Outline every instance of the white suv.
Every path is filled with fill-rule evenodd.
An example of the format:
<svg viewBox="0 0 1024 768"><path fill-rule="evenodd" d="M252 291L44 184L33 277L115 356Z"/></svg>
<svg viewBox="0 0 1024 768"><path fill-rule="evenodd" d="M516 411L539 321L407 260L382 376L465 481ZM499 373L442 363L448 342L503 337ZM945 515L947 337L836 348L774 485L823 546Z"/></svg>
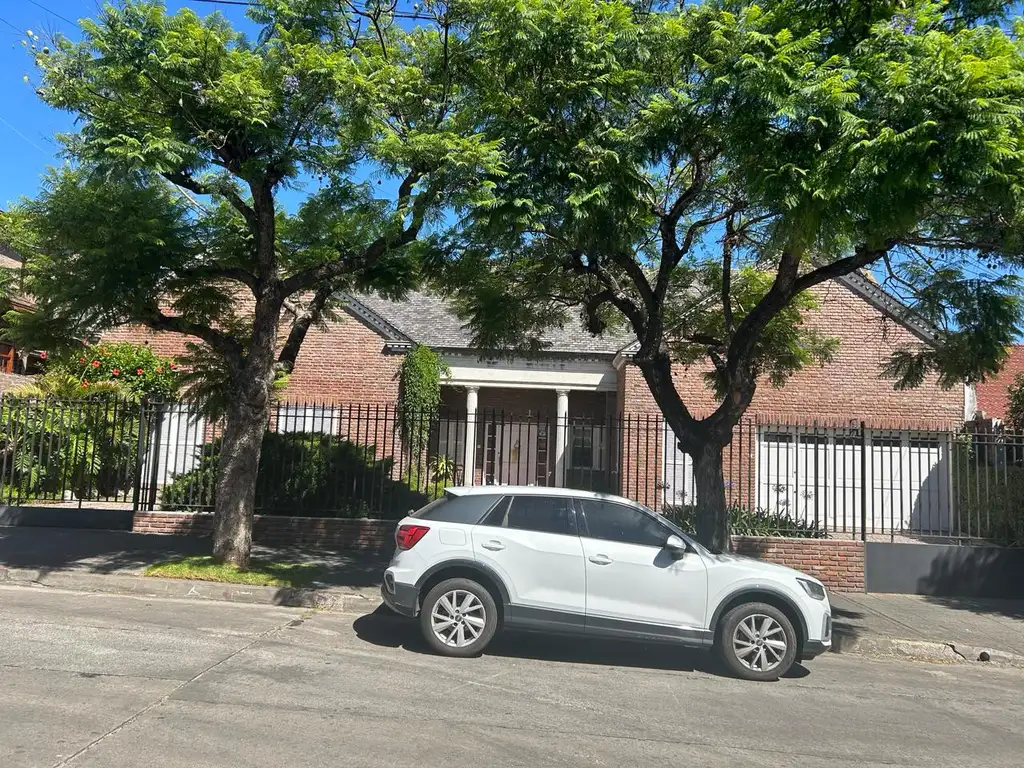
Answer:
<svg viewBox="0 0 1024 768"><path fill-rule="evenodd" d="M785 567L738 556L711 553L658 514L623 498L567 489L493 486L448 489L444 496L399 522L396 552L384 575L381 595L392 611L419 619L426 641L437 651L448 656L471 656L482 652L500 628L577 633L592 636L671 642L694 647L714 647L733 674L752 680L776 680L797 660L815 657L831 646L831 612L825 589L819 580Z"/></svg>

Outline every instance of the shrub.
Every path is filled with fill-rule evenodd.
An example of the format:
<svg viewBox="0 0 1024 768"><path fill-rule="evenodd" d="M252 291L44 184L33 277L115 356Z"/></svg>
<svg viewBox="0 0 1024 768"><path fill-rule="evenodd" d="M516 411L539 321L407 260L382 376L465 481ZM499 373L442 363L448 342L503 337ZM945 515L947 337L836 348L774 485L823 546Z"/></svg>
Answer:
<svg viewBox="0 0 1024 768"><path fill-rule="evenodd" d="M729 511L730 529L733 535L771 537L825 538L827 533L812 522L804 521L783 512L773 512L763 509L753 510L739 506L732 506ZM676 507L666 508L663 512L665 516L687 532L694 532L696 524L697 508L694 504Z"/></svg>
<svg viewBox="0 0 1024 768"><path fill-rule="evenodd" d="M1013 546L1024 546L1024 467L1011 465L991 466L963 459L955 464L957 470L954 474L956 504L952 519L953 535L986 540Z"/></svg>
<svg viewBox="0 0 1024 768"><path fill-rule="evenodd" d="M126 343L102 343L97 345L85 346L80 350L66 353L50 362L46 371L62 373L76 378L82 388L87 390L100 382L114 382L120 387L126 396L138 399L145 397L158 401L170 401L176 397L179 377L176 364L171 359L158 357L149 346Z"/></svg>
<svg viewBox="0 0 1024 768"><path fill-rule="evenodd" d="M115 399L107 393L67 400L7 397L0 408L0 458L3 468L4 494L9 499L62 498L69 492L76 498L111 498L125 493L133 486L138 443L139 405L134 402Z"/></svg>
<svg viewBox="0 0 1024 768"><path fill-rule="evenodd" d="M317 433L271 433L265 434L256 485L256 508L262 514L296 516L398 518L427 502L432 495L417 489L419 483L405 483L392 478L393 459L376 459L375 448ZM164 509L214 506L216 498L216 477L220 440L203 446L197 468L177 477L162 490L160 501Z"/></svg>

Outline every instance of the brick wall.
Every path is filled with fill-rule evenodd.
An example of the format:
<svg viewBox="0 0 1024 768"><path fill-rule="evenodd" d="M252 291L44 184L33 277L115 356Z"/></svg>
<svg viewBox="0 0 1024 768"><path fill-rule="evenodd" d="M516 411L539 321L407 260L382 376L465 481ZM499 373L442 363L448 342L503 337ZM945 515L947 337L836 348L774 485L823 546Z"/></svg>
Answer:
<svg viewBox="0 0 1024 768"><path fill-rule="evenodd" d="M398 397L398 374L403 355L386 352L383 338L354 316L343 314L340 321L328 323L326 327L311 327L301 348L287 387L278 395L282 402L312 402L375 405L393 404ZM111 342L126 342L149 345L157 355L172 358L181 357L185 352L185 343L191 339L182 335L165 332L156 333L142 326L124 326L105 333L101 339Z"/></svg>
<svg viewBox="0 0 1024 768"><path fill-rule="evenodd" d="M255 516L253 536L255 543L309 546L368 551L389 552L393 549L396 522L380 520ZM133 532L209 536L213 529L213 515L207 514L164 512L141 512L134 515Z"/></svg>
<svg viewBox="0 0 1024 768"><path fill-rule="evenodd" d="M734 551L739 554L791 567L815 576L831 590L843 592L864 592L865 547L863 542L850 540L748 537L734 536L733 541Z"/></svg>
<svg viewBox="0 0 1024 768"><path fill-rule="evenodd" d="M945 429L963 421L964 387L941 389L935 376L929 376L920 387L903 391L895 391L891 380L880 377L881 366L896 348L921 343L910 332L840 284L828 283L814 290L820 306L806 315L805 324L840 342L835 359L825 366L811 365L793 375L781 389L764 382L760 383L747 415L763 419L842 424L864 419L877 428L926 427ZM686 403L696 415L706 415L716 406L713 395L704 383L703 375L709 368L695 365L691 367L675 366L674 374L677 388ZM639 370L631 364L623 369L620 401L624 413L659 413L658 409Z"/></svg>
<svg viewBox="0 0 1024 768"><path fill-rule="evenodd" d="M862 542L845 540L733 537L734 550L740 554L802 570L820 579L831 591L864 592L864 546ZM394 546L395 521L362 519L358 520L322 518L256 516L254 524L254 541L265 544L314 546L388 553ZM212 535L213 516L209 514L162 512L149 513L143 512L134 515L133 530L140 533Z"/></svg>

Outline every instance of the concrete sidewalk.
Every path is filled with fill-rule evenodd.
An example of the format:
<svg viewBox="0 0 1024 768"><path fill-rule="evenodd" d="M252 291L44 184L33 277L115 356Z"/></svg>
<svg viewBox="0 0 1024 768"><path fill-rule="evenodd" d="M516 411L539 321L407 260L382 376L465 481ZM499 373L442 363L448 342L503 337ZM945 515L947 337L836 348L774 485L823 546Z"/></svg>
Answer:
<svg viewBox="0 0 1024 768"><path fill-rule="evenodd" d="M254 555L281 562L315 563L323 568L321 580L311 588L297 590L142 577L147 566L179 556L210 553L211 540L204 538L108 531L15 527L0 527L0 581L72 590L220 600L262 604L305 606L344 611L371 611L379 604L378 584L387 558L377 555L314 549L254 547ZM835 623L835 651L949 662L975 661L984 650L995 661L1024 665L1024 602L890 595L831 593Z"/></svg>
<svg viewBox="0 0 1024 768"><path fill-rule="evenodd" d="M995 661L1024 664L1024 601L1011 601L903 595L833 593L829 595L833 606L836 650L842 652L870 652L881 655L932 656L939 661L976 660L984 650Z"/></svg>

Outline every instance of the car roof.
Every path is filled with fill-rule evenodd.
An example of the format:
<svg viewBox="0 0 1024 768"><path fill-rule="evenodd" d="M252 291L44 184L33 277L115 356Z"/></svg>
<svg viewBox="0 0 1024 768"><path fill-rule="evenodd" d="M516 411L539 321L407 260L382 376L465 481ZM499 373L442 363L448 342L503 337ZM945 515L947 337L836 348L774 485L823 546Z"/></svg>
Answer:
<svg viewBox="0 0 1024 768"><path fill-rule="evenodd" d="M509 485L485 485L483 486L455 486L446 488L446 493L458 497L480 495L552 496L599 499L624 503L632 506L634 502L622 497L613 495L584 490L556 487Z"/></svg>

